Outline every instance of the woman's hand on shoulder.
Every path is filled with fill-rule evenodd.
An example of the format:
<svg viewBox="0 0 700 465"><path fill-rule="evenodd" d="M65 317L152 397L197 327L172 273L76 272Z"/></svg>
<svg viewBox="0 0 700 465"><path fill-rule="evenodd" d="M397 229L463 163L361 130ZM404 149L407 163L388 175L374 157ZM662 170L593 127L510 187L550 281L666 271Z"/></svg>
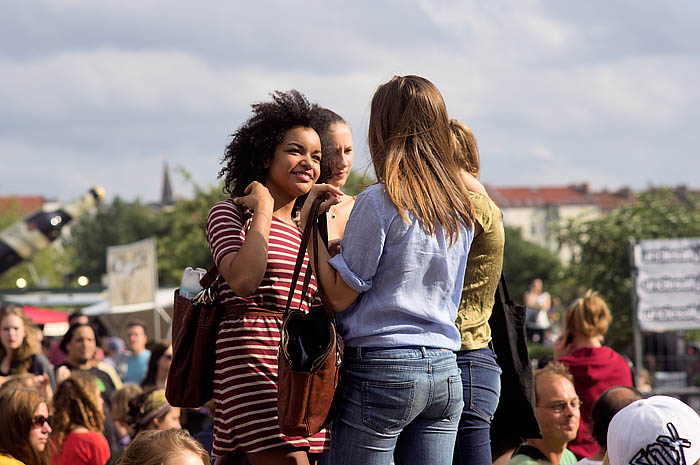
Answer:
<svg viewBox="0 0 700 465"><path fill-rule="evenodd" d="M315 184L309 193L300 212L300 219L302 227L306 224L311 206L317 197L324 199L319 208L319 215L329 210L331 206L340 203L343 195L342 191L336 187L329 184Z"/></svg>
<svg viewBox="0 0 700 465"><path fill-rule="evenodd" d="M244 196L234 198L233 201L235 204L243 206L254 212L259 212L263 210L267 210L271 213L274 207L274 200L267 187L257 181L253 181L244 190Z"/></svg>

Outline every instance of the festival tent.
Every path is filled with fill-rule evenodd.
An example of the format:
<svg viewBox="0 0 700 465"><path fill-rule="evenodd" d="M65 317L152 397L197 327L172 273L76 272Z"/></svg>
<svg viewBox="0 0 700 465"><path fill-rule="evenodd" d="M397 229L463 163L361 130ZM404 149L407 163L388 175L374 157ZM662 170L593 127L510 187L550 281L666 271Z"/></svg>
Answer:
<svg viewBox="0 0 700 465"><path fill-rule="evenodd" d="M62 336L68 329L68 314L65 312L54 310L48 308L24 305L23 308L24 314L36 324L43 326L43 334L46 336Z"/></svg>

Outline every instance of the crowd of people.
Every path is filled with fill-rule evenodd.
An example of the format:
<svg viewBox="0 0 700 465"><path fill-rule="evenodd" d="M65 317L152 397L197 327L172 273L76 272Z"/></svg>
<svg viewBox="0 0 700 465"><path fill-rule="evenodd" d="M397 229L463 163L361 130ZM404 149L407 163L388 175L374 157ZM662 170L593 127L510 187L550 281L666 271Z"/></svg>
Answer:
<svg viewBox="0 0 700 465"><path fill-rule="evenodd" d="M147 341L145 325L135 320L125 324L124 339L98 338L84 314L71 314L70 328L48 360L36 343L36 330L16 305L4 308L0 317L0 464L209 464L211 455L217 464L365 465L533 463L696 464L700 459L700 416L679 401L659 396L644 400L633 384L629 366L619 354L602 344L612 316L604 301L592 292L572 303L565 313L561 336L554 342L554 359L534 373L534 399L525 406L539 423L541 435L518 434L517 419L507 438L489 428L503 394L518 386L501 386L501 370L491 342L505 335L493 333L489 323L502 270L505 235L502 214L478 180L482 165L475 136L466 125L449 117L445 103L435 84L420 76L397 76L377 88L370 105L368 144L377 182L355 197L342 193L354 160L351 128L339 114L311 103L299 91L274 92L270 101L252 105L252 116L236 130L224 153L220 174L230 198L212 206L206 224L206 238L219 273L218 294L226 310L217 335L213 401L199 409L182 410L169 404L164 392L173 349L168 341ZM309 437L290 437L281 433L277 416L277 364L283 313L290 293L294 304L306 311L322 299L332 308L343 344L343 365L331 424ZM291 279L311 205L319 197L326 216L329 241L310 242L300 274L311 276L307 294ZM524 299L537 312L528 331L544 339L544 319L552 301L536 279Z"/></svg>
<svg viewBox="0 0 700 465"><path fill-rule="evenodd" d="M109 464L209 464L213 424L207 407L190 413L190 432L182 431L180 408L168 405L164 390L173 350L169 341L148 342L144 323L136 320L127 322L124 334L126 342L117 336L98 341L95 324L78 311L69 315L69 329L55 345L45 345L45 354L39 341L39 330L24 314L20 306L7 305L0 312L0 349L2 356L0 389L0 464L104 465ZM158 451L148 450L153 443L163 447ZM147 432L150 439L145 443L138 439ZM133 441L135 452L130 452L129 446Z"/></svg>

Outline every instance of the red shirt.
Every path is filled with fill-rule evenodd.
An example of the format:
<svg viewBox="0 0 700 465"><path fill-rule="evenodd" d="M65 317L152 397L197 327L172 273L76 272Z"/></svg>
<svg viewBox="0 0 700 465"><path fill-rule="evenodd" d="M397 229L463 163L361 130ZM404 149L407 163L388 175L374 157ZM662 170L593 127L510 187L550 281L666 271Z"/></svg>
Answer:
<svg viewBox="0 0 700 465"><path fill-rule="evenodd" d="M595 454L599 447L591 435L592 427L592 412L593 404L606 389L617 385L633 386L631 373L628 364L622 356L610 348L604 347L585 347L578 349L566 356L557 359L567 366L574 378L574 387L582 403L581 410L581 422L576 439L566 446L579 457L589 457Z"/></svg>
<svg viewBox="0 0 700 465"><path fill-rule="evenodd" d="M70 433L65 437L60 453L52 456L52 465L105 465L110 456L110 452L107 440L102 434L90 431L86 432Z"/></svg>

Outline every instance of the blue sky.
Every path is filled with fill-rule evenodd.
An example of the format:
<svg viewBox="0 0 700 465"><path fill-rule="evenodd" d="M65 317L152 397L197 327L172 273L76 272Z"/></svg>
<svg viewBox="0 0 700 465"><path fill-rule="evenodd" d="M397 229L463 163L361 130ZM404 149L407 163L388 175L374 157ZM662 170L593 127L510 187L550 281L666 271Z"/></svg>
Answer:
<svg viewBox="0 0 700 465"><path fill-rule="evenodd" d="M111 196L150 201L159 197L163 161L188 169L199 184L215 183L221 154L230 134L246 119L251 103L265 99L272 90L300 89L310 99L343 114L353 127L357 170L368 167L366 136L370 99L376 86L397 74L421 74L434 82L444 95L450 115L468 124L478 136L482 159L482 181L497 185L547 185L589 182L593 188L643 187L653 184L686 184L698 187L700 131L695 127L700 121L700 1L639 2L622 0L575 2L552 0L419 1L185 1L0 0L0 195L35 194L67 200L100 183ZM174 172L175 194L186 195L191 191Z"/></svg>

